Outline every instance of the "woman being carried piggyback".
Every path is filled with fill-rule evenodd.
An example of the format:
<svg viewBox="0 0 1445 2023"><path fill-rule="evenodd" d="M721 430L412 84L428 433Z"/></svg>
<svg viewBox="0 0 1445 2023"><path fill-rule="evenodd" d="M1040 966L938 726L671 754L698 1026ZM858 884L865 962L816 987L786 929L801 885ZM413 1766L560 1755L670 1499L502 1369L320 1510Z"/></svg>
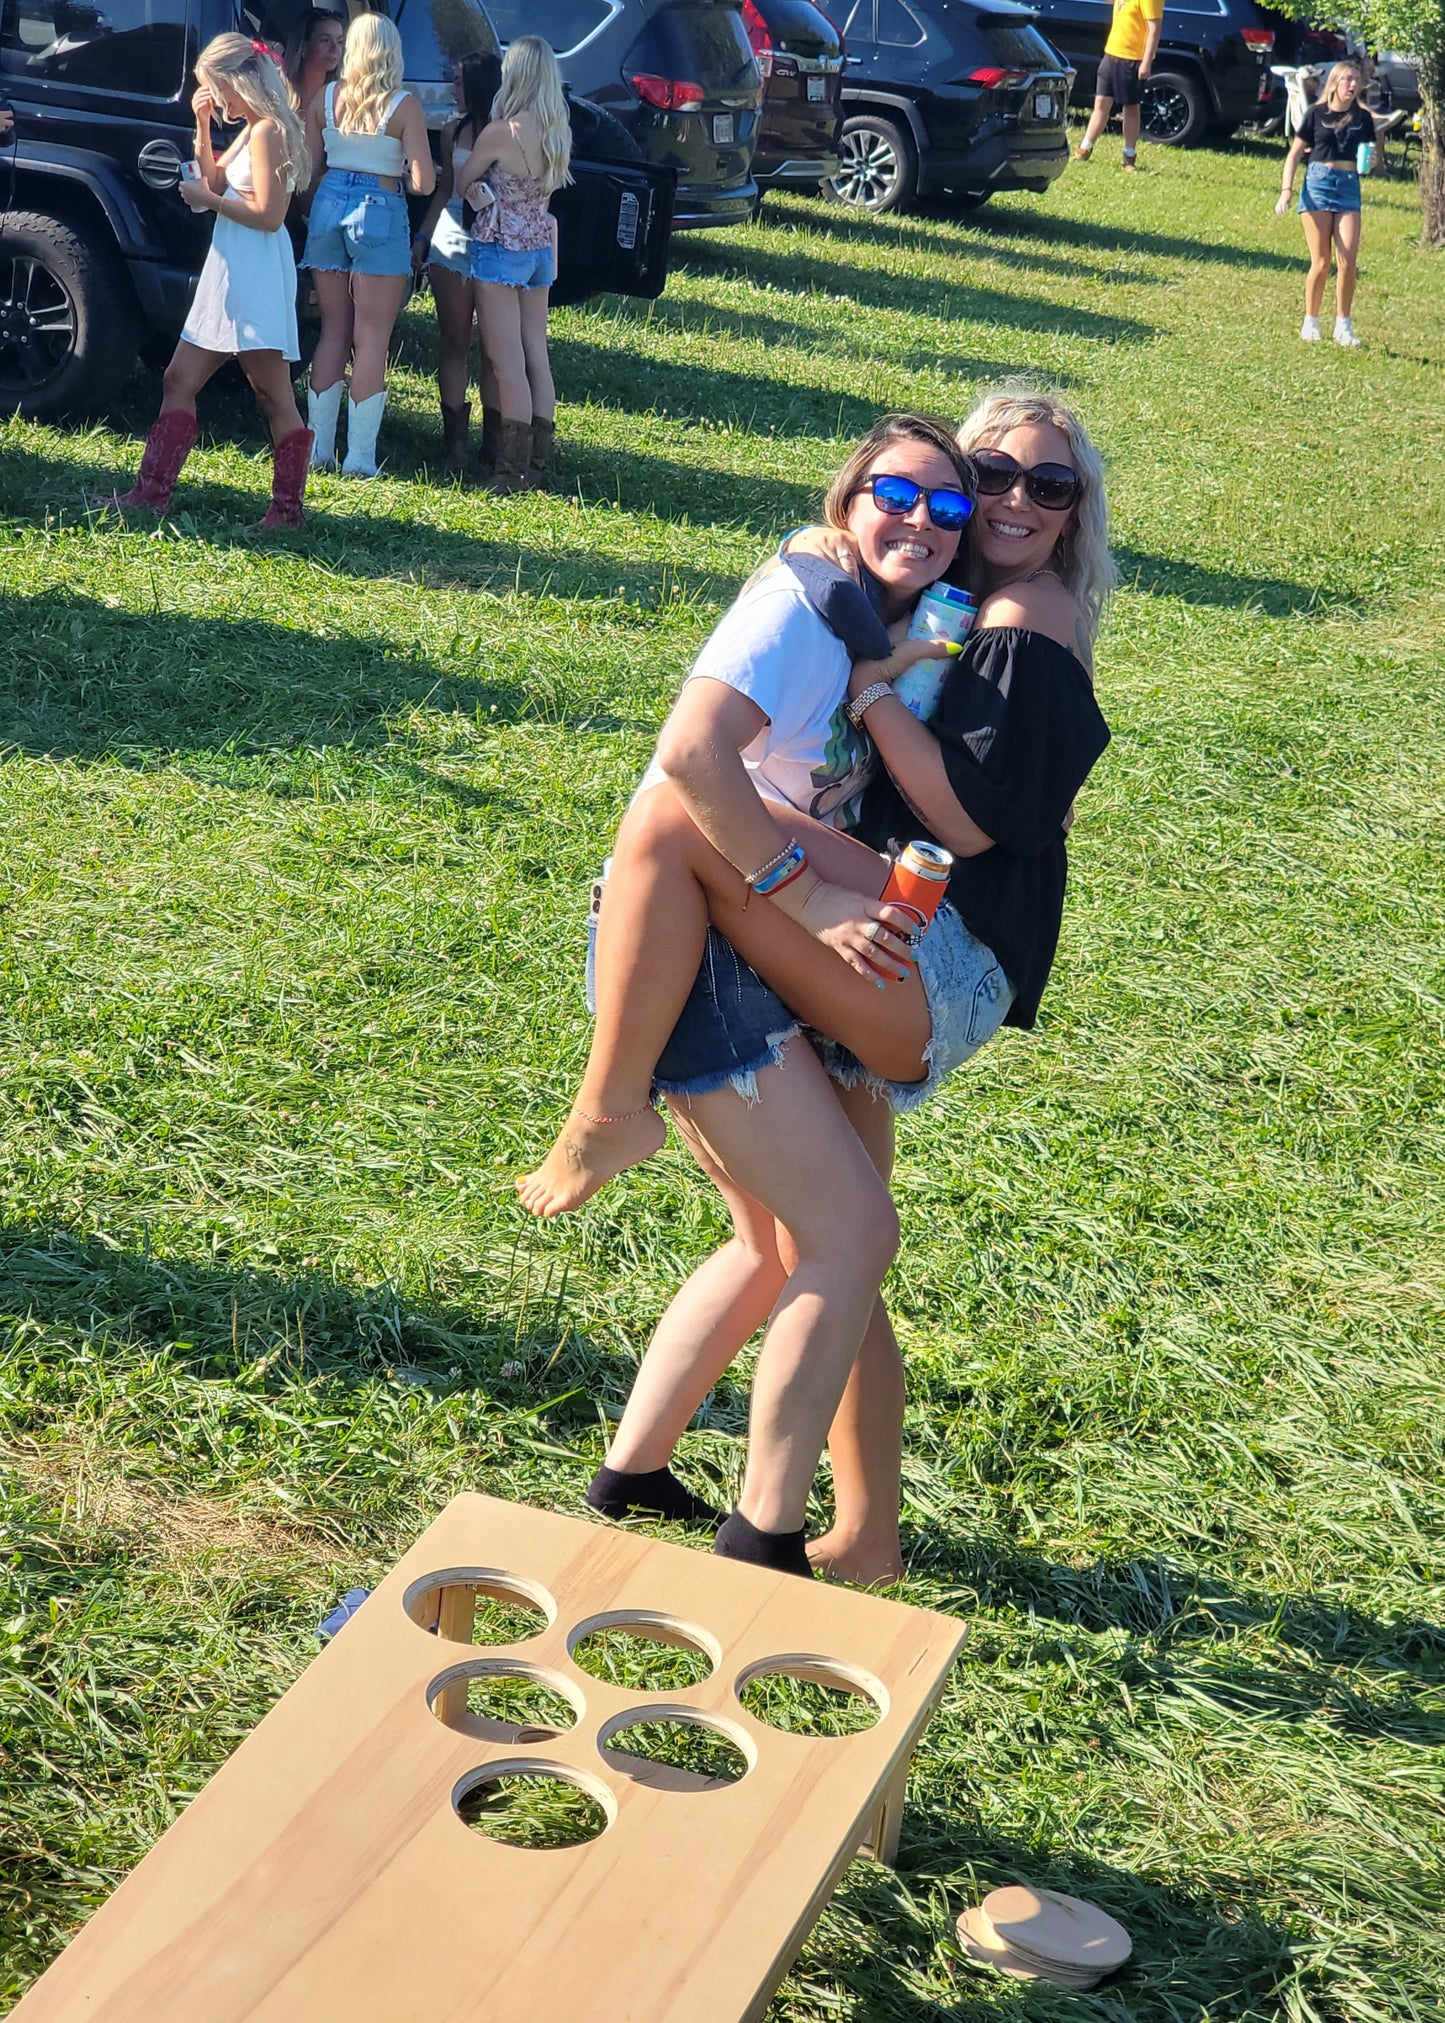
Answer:
<svg viewBox="0 0 1445 2023"><path fill-rule="evenodd" d="M164 513L197 434L196 399L201 389L232 356L239 361L271 429L274 463L272 502L260 525L267 529L300 525L311 437L296 406L288 365L299 358L296 310L296 264L284 222L291 193L309 179L310 163L304 135L280 66L267 47L237 34L225 34L206 45L196 64L196 171L183 177L179 194L192 211L212 211L217 221L189 315L166 373L161 411L148 436L136 484L114 503ZM213 153L212 118L243 123L242 134L219 159Z"/></svg>
<svg viewBox="0 0 1445 2023"><path fill-rule="evenodd" d="M471 269L483 346L495 379L499 411L491 490L520 491L545 474L555 438L555 395L547 344L548 292L556 277L557 233L548 205L552 193L570 181L571 131L559 68L549 46L537 36L522 36L508 45L490 120L453 176L456 186L476 214L471 230Z"/></svg>

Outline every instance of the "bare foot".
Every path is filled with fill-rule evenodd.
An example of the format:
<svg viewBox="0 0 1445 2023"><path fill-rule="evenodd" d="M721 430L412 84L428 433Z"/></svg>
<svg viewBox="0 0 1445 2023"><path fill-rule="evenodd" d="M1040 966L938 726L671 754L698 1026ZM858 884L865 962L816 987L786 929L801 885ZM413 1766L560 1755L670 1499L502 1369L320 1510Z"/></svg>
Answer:
<svg viewBox="0 0 1445 2023"><path fill-rule="evenodd" d="M870 1546L866 1541L846 1541L829 1532L807 1541L806 1551L814 1570L827 1578L866 1588L889 1586L904 1577L905 1567L896 1542L890 1547Z"/></svg>
<svg viewBox="0 0 1445 2023"><path fill-rule="evenodd" d="M575 1108L542 1164L516 1182L521 1204L539 1217L551 1218L577 1208L615 1176L654 1155L666 1140L666 1126L657 1112L649 1108L612 1122L594 1123Z"/></svg>

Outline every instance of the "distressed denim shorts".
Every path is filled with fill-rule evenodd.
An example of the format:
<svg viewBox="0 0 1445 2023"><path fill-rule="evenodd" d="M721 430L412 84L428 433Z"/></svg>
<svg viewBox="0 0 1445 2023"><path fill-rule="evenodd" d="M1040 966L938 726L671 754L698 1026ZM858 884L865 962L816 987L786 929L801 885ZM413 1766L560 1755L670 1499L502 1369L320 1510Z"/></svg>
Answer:
<svg viewBox="0 0 1445 2023"><path fill-rule="evenodd" d="M1312 163L1307 166L1298 206L1299 211L1331 212L1336 213L1359 212L1362 207L1360 177L1356 171L1336 168L1321 163Z"/></svg>
<svg viewBox="0 0 1445 2023"><path fill-rule="evenodd" d="M528 290L551 288L556 278L555 264L550 246L528 251L516 251L488 242L472 239L470 249L470 270L472 279L479 282L497 284Z"/></svg>
<svg viewBox="0 0 1445 2023"><path fill-rule="evenodd" d="M302 265L314 271L342 271L399 278L410 274L410 233L406 201L399 190L386 187L385 180L368 172L328 169L322 179L312 203Z"/></svg>
<svg viewBox="0 0 1445 2023"><path fill-rule="evenodd" d="M709 929L703 960L686 1004L656 1066L654 1093L691 1099L730 1086L749 1103L757 1101L757 1072L779 1061L786 1043L803 1030L830 1077L842 1087L865 1085L899 1111L915 1109L935 1094L945 1079L994 1035L1013 1001L1013 990L991 950L968 931L956 911L945 903L919 945L917 959L934 1030L925 1055L926 1076L915 1084L892 1083L871 1074L844 1045L806 1029L778 996L715 929ZM586 985L588 1010L594 1010L595 905L589 920Z"/></svg>

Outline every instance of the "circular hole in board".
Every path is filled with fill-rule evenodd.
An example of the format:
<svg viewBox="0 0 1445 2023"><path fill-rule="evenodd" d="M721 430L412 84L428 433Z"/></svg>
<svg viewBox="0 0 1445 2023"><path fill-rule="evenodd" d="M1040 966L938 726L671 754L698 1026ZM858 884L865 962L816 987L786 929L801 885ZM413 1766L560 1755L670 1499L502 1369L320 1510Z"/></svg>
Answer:
<svg viewBox="0 0 1445 2023"><path fill-rule="evenodd" d="M624 1713L605 1726L598 1740L608 1765L642 1784L669 1791L696 1791L714 1789L738 1782L752 1766L756 1756L749 1738L739 1729L680 1707Z"/></svg>
<svg viewBox="0 0 1445 2023"><path fill-rule="evenodd" d="M764 1660L748 1668L737 1680L735 1690L741 1706L757 1720L779 1731L817 1739L845 1737L871 1729L888 1709L887 1689L869 1675L833 1660L807 1655L794 1655Z"/></svg>
<svg viewBox="0 0 1445 2023"><path fill-rule="evenodd" d="M456 1666L432 1680L427 1696L432 1713L447 1726L475 1738L503 1744L541 1742L574 1727L585 1707L581 1697L566 1681L549 1672L514 1661L497 1660Z"/></svg>
<svg viewBox="0 0 1445 2023"><path fill-rule="evenodd" d="M574 1663L591 1677L629 1691L677 1693L709 1679L721 1659L721 1649L706 1631L669 1617L640 1612L616 1612L590 1617L575 1625L569 1634L568 1649Z"/></svg>
<svg viewBox="0 0 1445 2023"><path fill-rule="evenodd" d="M491 1646L519 1643L537 1636L556 1619L556 1604L541 1586L502 1570L459 1568L444 1570L422 1577L407 1590L402 1603L410 1619L423 1629L434 1632L447 1641Z"/></svg>
<svg viewBox="0 0 1445 2023"><path fill-rule="evenodd" d="M453 1805L463 1824L500 1844L518 1849L553 1850L581 1845L598 1837L609 1825L614 1812L606 1788L563 1766L542 1762L506 1761L488 1766L462 1780L453 1792Z"/></svg>

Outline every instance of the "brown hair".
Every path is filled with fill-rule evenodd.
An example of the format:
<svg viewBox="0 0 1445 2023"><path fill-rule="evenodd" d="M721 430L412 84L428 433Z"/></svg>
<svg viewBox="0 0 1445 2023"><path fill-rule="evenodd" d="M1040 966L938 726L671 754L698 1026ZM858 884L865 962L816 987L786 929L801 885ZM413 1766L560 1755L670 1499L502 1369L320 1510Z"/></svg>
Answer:
<svg viewBox="0 0 1445 2023"><path fill-rule="evenodd" d="M836 530L847 531L851 501L884 450L896 442L917 442L937 450L952 464L961 487L972 499L975 494L975 478L972 464L958 442L952 425L921 413L899 412L882 416L845 460L832 481L824 501L823 516L825 523Z"/></svg>

